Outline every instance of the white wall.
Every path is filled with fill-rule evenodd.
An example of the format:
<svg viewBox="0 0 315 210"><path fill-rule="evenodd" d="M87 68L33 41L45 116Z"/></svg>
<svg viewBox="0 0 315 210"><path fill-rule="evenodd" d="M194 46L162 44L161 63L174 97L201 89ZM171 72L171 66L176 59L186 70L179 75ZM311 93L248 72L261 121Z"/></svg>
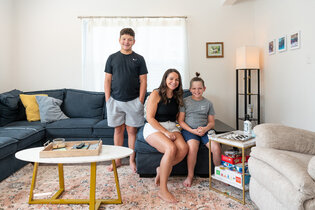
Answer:
<svg viewBox="0 0 315 210"><path fill-rule="evenodd" d="M314 7L315 9L315 2L310 0L280 0L276 1L272 0L257 0L255 6L255 37L257 45L263 49L263 55L264 65L262 69L263 97L262 96L264 122L270 122L281 123L287 125L315 131L315 99L314 95L315 87L315 41L314 43L315 31L313 21L315 18ZM267 50L268 42L283 35L288 35L299 30L301 31L301 45L300 49L290 50L283 52L269 55Z"/></svg>
<svg viewBox="0 0 315 210"><path fill-rule="evenodd" d="M12 39L11 40L12 33L12 2L9 0L0 0L0 29L1 33L0 38L0 92L4 92L14 88L16 87L12 84L12 78L13 80L12 73L11 57Z"/></svg>
<svg viewBox="0 0 315 210"><path fill-rule="evenodd" d="M204 0L193 1L189 0L161 0L157 1L135 0L131 3L124 0L57 0L53 1L45 0L0 0L0 26L1 30L0 45L0 91L2 92L15 88L26 91L33 90L59 88L81 88L81 23L77 16L146 16L171 15L188 16L188 29L190 76L193 77L195 71L199 71L206 82L207 88L205 96L214 102L218 118L232 126L235 126L235 81L234 56L236 48L245 45L257 45L261 47L262 81L262 121L281 123L315 131L314 112L315 103L314 90L315 73L314 68L315 56L313 39L315 32L312 22L315 18L315 14L312 10L315 3L311 0L277 0L238 0L233 6L223 6L219 0L214 1ZM269 56L267 52L267 44L270 40L275 39L284 34L288 35L297 30L301 31L302 44L300 49L278 53ZM209 59L205 58L205 42L224 41L224 58Z"/></svg>
<svg viewBox="0 0 315 210"><path fill-rule="evenodd" d="M231 6L223 6L219 0L215 1L203 0L194 1L188 0L161 0L157 1L137 0L130 2L123 0L53 0L14 0L14 16L16 37L14 39L15 50L13 54L14 62L12 66L18 81L15 87L24 91L57 88L81 88L81 23L77 16L182 16L188 16L188 27L190 75L192 78L197 70L206 81L207 88L205 96L213 101L218 118L232 126L235 126L235 73L234 66L235 48L248 44L253 44L254 36L253 3L247 0ZM206 42L214 42L217 41L224 41L224 58L206 58Z"/></svg>

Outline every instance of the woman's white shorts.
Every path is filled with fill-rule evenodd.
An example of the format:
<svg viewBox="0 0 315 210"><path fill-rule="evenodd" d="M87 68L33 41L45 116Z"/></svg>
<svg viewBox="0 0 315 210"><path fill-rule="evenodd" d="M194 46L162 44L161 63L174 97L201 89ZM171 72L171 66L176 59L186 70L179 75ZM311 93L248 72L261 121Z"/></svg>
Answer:
<svg viewBox="0 0 315 210"><path fill-rule="evenodd" d="M170 132L180 132L179 128L175 126L177 125L176 124L175 122L167 121L165 122L159 122L162 126ZM146 123L144 127L143 132L144 139L145 139L150 135L157 132L161 132L160 131L154 128L148 123Z"/></svg>

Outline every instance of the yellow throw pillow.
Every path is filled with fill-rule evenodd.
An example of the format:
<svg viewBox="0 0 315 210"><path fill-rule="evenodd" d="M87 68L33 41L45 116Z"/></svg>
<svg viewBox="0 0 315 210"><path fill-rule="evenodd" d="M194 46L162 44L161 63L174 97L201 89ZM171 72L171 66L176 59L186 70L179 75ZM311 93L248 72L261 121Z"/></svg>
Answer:
<svg viewBox="0 0 315 210"><path fill-rule="evenodd" d="M40 119L39 107L36 100L36 96L40 95L41 96L49 96L46 94L40 94L32 95L20 94L20 97L23 104L25 108L26 112L26 116L28 121L39 121Z"/></svg>

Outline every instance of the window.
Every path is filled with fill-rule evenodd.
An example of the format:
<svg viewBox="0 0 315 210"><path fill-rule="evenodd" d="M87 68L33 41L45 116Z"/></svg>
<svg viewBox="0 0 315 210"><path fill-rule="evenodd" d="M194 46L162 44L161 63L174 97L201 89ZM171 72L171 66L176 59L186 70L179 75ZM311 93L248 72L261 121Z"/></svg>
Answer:
<svg viewBox="0 0 315 210"><path fill-rule="evenodd" d="M122 28L129 27L135 31L135 44L132 50L146 58L145 59L148 70L148 83L147 90L151 91L159 86L162 76L167 69L172 68L176 68L181 74L184 88L188 88L189 78L187 59L187 47L186 22L186 18L149 18L132 18L108 17L101 18L97 17L95 18L82 18L83 37L82 64L82 86L84 90L100 91L104 91L104 79L105 75L104 70L107 58L111 54L120 50L120 46L118 41L119 37L119 33Z"/></svg>

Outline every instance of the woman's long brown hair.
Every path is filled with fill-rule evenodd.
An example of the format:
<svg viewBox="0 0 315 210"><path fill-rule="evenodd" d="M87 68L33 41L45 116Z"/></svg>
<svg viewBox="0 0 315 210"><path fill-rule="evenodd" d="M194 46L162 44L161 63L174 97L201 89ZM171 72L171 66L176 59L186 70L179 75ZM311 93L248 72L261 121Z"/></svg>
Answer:
<svg viewBox="0 0 315 210"><path fill-rule="evenodd" d="M166 104L167 102L167 88L166 80L169 74L173 72L174 72L178 75L179 79L179 84L177 88L173 91L173 96L177 102L179 106L183 106L183 94L182 81L180 73L175 69L168 69L164 74L162 78L161 85L160 83L159 90L159 94L161 98L161 102Z"/></svg>

